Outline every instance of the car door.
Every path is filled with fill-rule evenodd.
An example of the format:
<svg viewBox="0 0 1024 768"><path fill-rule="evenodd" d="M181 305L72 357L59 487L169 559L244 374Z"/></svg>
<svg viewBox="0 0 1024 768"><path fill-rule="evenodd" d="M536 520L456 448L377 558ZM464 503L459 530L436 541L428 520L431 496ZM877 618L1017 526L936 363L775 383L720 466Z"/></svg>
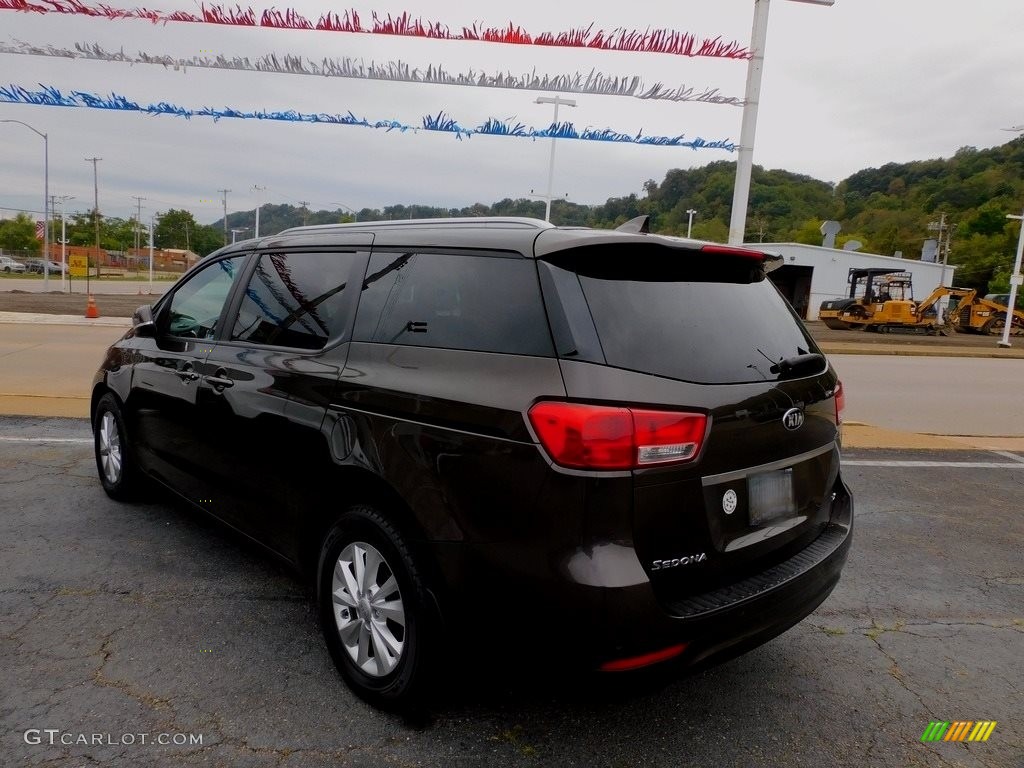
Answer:
<svg viewBox="0 0 1024 768"><path fill-rule="evenodd" d="M334 248L264 251L257 254L231 310L232 321L208 351L198 389L197 409L208 438L206 462L213 482L209 493L224 519L290 558L294 555L291 545L304 477L327 450L320 429L330 396L343 366L358 287L368 256L370 235L345 236L352 244Z"/></svg>
<svg viewBox="0 0 1024 768"><path fill-rule="evenodd" d="M156 335L152 338L133 337L133 371L131 391L125 405L129 431L135 443L138 459L143 468L195 503L206 504L210 484L204 444L205 428L197 412L197 397L203 373L203 364L227 307L227 300L247 257L238 255L215 260L190 275L163 298L155 308Z"/></svg>

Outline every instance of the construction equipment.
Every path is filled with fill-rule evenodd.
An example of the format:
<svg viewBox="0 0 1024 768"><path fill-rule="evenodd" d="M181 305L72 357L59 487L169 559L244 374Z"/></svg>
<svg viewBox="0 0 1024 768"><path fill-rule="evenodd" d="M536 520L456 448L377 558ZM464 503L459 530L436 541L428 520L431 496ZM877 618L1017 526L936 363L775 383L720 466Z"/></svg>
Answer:
<svg viewBox="0 0 1024 768"><path fill-rule="evenodd" d="M834 329L857 329L866 327L876 308L880 309L879 303L894 298L889 286L892 276L899 275L906 276L906 286L910 284L910 274L898 269L868 268L850 268L848 277L849 289L848 297L840 299L828 300L822 303L819 310L819 319L828 327ZM898 290L900 299L904 299L904 285L900 281Z"/></svg>
<svg viewBox="0 0 1024 768"><path fill-rule="evenodd" d="M957 306L957 310L955 314L950 309L950 316L958 330L994 335L1002 335L1008 315L1008 308L1005 303L1000 303L987 298L979 298L975 295L969 301L961 300ZM1017 309L1010 314L1011 320L1011 335L1024 335L1024 311Z"/></svg>
<svg viewBox="0 0 1024 768"><path fill-rule="evenodd" d="M823 302L818 316L831 329L861 329L882 332L938 333L947 334L957 331L997 335L1002 334L1008 316L1012 317L1011 334L1024 336L1024 311L1016 310L1010 315L1006 306L986 298L980 298L974 289L938 286L921 302L914 302L911 274L897 270L866 269L850 269L850 298ZM942 298L949 298L944 319L940 319L939 303Z"/></svg>

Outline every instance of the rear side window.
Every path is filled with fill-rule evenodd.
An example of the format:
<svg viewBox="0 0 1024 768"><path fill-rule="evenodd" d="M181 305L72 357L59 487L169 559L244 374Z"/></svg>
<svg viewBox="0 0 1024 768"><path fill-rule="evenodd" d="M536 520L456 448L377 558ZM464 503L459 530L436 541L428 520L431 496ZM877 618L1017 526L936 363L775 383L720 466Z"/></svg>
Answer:
<svg viewBox="0 0 1024 768"><path fill-rule="evenodd" d="M819 351L774 285L764 277L757 263L745 258L633 245L593 247L556 255L558 264L545 264L553 279L544 283L556 288L560 306L573 306L581 294L590 312L568 311L564 315L573 326L566 339L584 339L596 332L604 362L611 366L697 383L736 383L779 380L779 371L770 370L781 360ZM560 341L558 354L569 359L596 359Z"/></svg>
<svg viewBox="0 0 1024 768"><path fill-rule="evenodd" d="M356 255L350 252L324 252L320 253L273 253L261 255L244 294L231 336L232 340L309 350L323 349L328 340L342 337L346 331L344 305L347 289Z"/></svg>
<svg viewBox="0 0 1024 768"><path fill-rule="evenodd" d="M443 253L376 253L371 258L357 312L354 340L361 341L538 356L553 356L553 348L541 298L535 263L524 258Z"/></svg>

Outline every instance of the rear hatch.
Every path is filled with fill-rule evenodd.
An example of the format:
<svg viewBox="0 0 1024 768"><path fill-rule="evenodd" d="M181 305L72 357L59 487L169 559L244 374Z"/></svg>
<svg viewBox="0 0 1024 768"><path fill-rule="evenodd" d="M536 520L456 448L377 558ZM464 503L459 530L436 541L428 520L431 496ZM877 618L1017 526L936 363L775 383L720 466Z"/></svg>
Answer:
<svg viewBox="0 0 1024 768"><path fill-rule="evenodd" d="M815 538L829 521L832 490L838 473L837 378L793 311L765 275L778 259L755 252L643 235L616 237L579 247L542 246L546 233L538 238L539 269L569 401L599 408L625 409L634 414L634 456L643 456L643 422L656 425L645 434L656 436L662 413L694 413L703 435L675 439L675 446L655 447L629 469L633 486L633 515L621 537L630 537L644 568L665 598L691 595L747 577L795 553ZM680 448L679 440L692 439L694 444Z"/></svg>

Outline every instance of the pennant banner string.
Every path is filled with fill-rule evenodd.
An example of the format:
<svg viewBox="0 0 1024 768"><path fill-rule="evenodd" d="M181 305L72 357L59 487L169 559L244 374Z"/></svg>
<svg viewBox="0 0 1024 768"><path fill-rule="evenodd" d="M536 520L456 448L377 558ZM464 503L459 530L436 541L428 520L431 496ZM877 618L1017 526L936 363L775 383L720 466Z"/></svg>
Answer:
<svg viewBox="0 0 1024 768"><path fill-rule="evenodd" d="M564 31L532 33L512 22L502 27L488 27L478 23L455 30L440 22L414 17L407 12L383 17L373 11L371 24L365 25L357 11L324 12L314 22L293 9L260 11L238 5L233 8L217 4L201 4L199 14L186 11L169 12L144 8L114 8L101 3L91 4L83 0L46 0L40 3L29 0L0 0L0 9L45 14L80 15L114 20L140 19L158 23L180 22L319 31L326 31L569 48L583 48L729 59L750 59L751 51L739 42L725 40L721 37L698 37L692 33L668 29L598 29L592 24Z"/></svg>
<svg viewBox="0 0 1024 768"><path fill-rule="evenodd" d="M268 54L256 57L196 56L181 58L140 52L136 55L108 51L98 44L81 43L72 48L33 45L19 41L9 44L0 42L0 53L156 65L185 71L188 67L389 81L597 95L626 96L644 100L709 103L742 106L743 99L721 94L718 89L707 87L701 89L690 86L667 87L661 83L646 84L639 76L610 76L592 69L589 73L544 74L534 71L518 75L506 71L489 74L471 69L461 72L451 72L439 65L416 68L400 60L367 63L362 59L337 57L314 60L295 54Z"/></svg>
<svg viewBox="0 0 1024 768"><path fill-rule="evenodd" d="M227 107L219 108L205 107L194 109L167 102L140 104L115 93L106 96L77 90L66 94L53 87L40 84L40 90L30 90L15 84L0 87L0 103L11 103L124 111L158 115L172 115L189 119L193 117L208 117L217 120L229 118L349 125L402 132L419 130L450 133L461 139L478 135L511 136L525 138L556 138L706 149L736 150L736 144L726 139L710 141L700 138L687 139L685 135L671 136L644 135L642 130L634 135L609 129L577 129L571 122L553 123L546 128L527 127L511 118L504 120L492 118L477 126L464 126L443 112L423 117L419 127L394 120L370 121L352 114L303 113L295 110L275 111L246 111Z"/></svg>

